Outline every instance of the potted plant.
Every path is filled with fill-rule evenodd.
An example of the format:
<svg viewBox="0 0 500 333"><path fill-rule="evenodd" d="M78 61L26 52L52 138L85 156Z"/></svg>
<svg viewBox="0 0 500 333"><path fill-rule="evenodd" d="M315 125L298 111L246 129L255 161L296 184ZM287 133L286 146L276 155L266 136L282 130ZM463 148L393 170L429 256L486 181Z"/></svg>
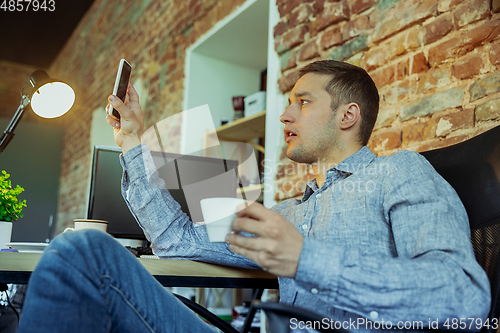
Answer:
<svg viewBox="0 0 500 333"><path fill-rule="evenodd" d="M11 176L4 170L2 170L2 175L0 175L0 248L6 248L5 244L10 242L12 230L12 222L23 217L22 208L27 206L25 201L27 200L19 201L18 196L25 190L18 185L14 188L12 188L11 181L7 179Z"/></svg>

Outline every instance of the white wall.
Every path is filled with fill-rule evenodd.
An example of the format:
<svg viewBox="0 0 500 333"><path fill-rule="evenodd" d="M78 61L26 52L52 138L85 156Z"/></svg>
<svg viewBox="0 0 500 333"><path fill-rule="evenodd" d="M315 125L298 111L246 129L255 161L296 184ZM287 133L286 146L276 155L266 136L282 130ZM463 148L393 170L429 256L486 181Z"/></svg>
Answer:
<svg viewBox="0 0 500 333"><path fill-rule="evenodd" d="M189 153L202 150L206 130L212 130L221 125L221 118L227 118L232 119L234 112L232 105L232 97L241 95L246 96L259 91L260 85L260 71L250 68L220 60L215 58L192 52L190 56L189 71L189 78L187 81L187 109L195 108L207 104L209 108L213 122L203 121L198 117L196 112L184 112L183 117L183 126L181 146L181 153Z"/></svg>
<svg viewBox="0 0 500 333"><path fill-rule="evenodd" d="M283 138L283 126L279 121L279 117L284 111L283 96L279 90L277 81L281 74L280 67L279 57L274 48L274 26L279 22L280 17L276 3L273 1L269 1L268 58L267 84L266 115L266 146L264 180L264 206L269 208L276 204L275 198L275 187L276 165L279 160L281 145Z"/></svg>

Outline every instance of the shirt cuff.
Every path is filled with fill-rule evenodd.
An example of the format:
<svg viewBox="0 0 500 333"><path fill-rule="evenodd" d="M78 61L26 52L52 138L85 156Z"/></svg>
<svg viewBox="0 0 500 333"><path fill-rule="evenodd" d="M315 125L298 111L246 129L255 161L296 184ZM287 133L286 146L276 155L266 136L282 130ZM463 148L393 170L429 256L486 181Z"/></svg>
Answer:
<svg viewBox="0 0 500 333"><path fill-rule="evenodd" d="M342 251L340 247L333 245L329 243L305 237L296 275L295 280L300 286L314 294L327 293L329 298L336 294L339 284L339 280L341 275L342 255Z"/></svg>

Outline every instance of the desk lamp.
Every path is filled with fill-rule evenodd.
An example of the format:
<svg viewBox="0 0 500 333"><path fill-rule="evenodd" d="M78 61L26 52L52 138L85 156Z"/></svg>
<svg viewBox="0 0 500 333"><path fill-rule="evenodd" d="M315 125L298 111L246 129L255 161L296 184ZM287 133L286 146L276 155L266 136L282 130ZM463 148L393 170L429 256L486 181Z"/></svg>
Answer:
<svg viewBox="0 0 500 333"><path fill-rule="evenodd" d="M5 149L14 136L14 131L22 116L25 108L31 103L31 109L39 116L45 118L56 118L66 113L72 106L75 100L75 94L72 88L62 81L50 78L46 72L42 70L37 70L30 76L30 82L33 87L27 94L23 94L24 86L21 90L21 102L17 110L3 134L0 141L0 154Z"/></svg>

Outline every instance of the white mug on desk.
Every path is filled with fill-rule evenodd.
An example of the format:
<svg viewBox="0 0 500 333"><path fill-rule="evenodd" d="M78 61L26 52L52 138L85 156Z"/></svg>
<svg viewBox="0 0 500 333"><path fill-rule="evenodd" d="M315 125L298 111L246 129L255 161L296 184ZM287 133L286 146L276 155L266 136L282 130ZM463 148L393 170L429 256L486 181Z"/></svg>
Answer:
<svg viewBox="0 0 500 333"><path fill-rule="evenodd" d="M94 229L106 232L107 228L107 224L108 222L103 220L81 219L74 219L74 228L69 227L64 230L64 232L76 230L90 229Z"/></svg>

